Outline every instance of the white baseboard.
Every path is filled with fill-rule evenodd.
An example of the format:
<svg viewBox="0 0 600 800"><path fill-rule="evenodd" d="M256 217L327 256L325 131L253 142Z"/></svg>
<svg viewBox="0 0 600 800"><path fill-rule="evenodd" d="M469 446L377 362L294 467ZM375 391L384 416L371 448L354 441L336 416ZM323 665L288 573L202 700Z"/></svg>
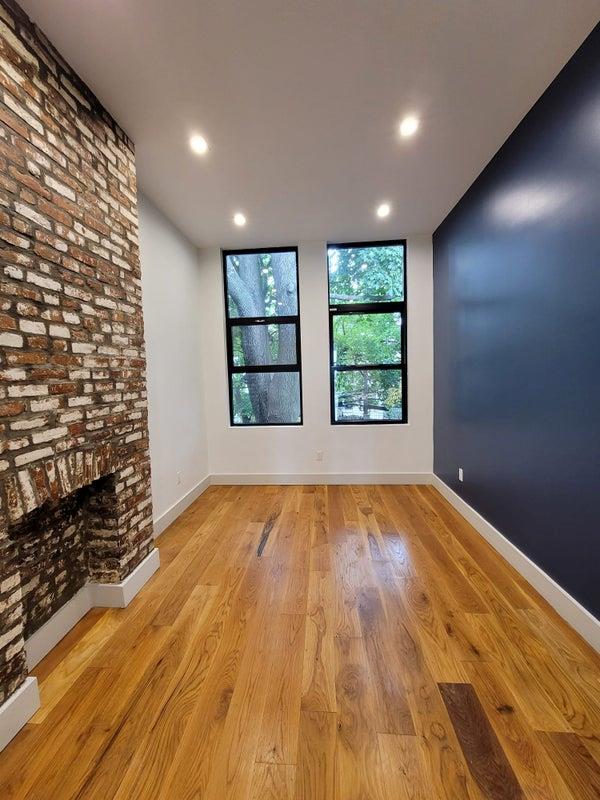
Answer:
<svg viewBox="0 0 600 800"><path fill-rule="evenodd" d="M112 584L90 583L88 586L92 607L99 607L122 608L126 607L160 566L160 557L158 548L153 548L140 564L120 583Z"/></svg>
<svg viewBox="0 0 600 800"><path fill-rule="evenodd" d="M158 549L154 548L123 582L116 584L106 584L88 583L72 598L66 603L39 629L25 641L27 670L36 666L77 623L88 611L95 607L125 608L159 567L160 558Z"/></svg>
<svg viewBox="0 0 600 800"><path fill-rule="evenodd" d="M211 484L211 476L207 475L206 477L190 490L181 498L153 521L154 535L155 539L174 521L179 517L181 513L205 491Z"/></svg>
<svg viewBox="0 0 600 800"><path fill-rule="evenodd" d="M92 607L90 599L89 586L85 585L68 601L42 626L26 639L26 662L29 671L44 658L50 651L83 617Z"/></svg>
<svg viewBox="0 0 600 800"><path fill-rule="evenodd" d="M0 751L6 746L35 713L40 708L40 700L37 681L36 677L28 677L23 684L0 707Z"/></svg>
<svg viewBox="0 0 600 800"><path fill-rule="evenodd" d="M432 475L432 484L453 506L551 605L563 619L583 637L596 651L600 652L600 620L597 619L551 577L520 550L436 475Z"/></svg>
<svg viewBox="0 0 600 800"><path fill-rule="evenodd" d="M431 473L284 473L275 473L271 474L261 473L246 473L236 474L223 473L211 475L211 485L313 485L388 484L431 484Z"/></svg>
<svg viewBox="0 0 600 800"><path fill-rule="evenodd" d="M66 603L39 629L25 641L27 669L30 670L45 657L88 611L95 607L125 608L159 567L160 558L158 549L154 548L123 582L116 584L106 584L88 583L81 589ZM7 745L40 706L37 678L28 677L25 682L0 708L0 751Z"/></svg>
<svg viewBox="0 0 600 800"><path fill-rule="evenodd" d="M245 474L217 474L208 476L155 521L155 535L161 532L185 510L210 485L247 485L378 484L432 484L475 529L517 570L590 645L600 652L600 622L548 575L437 476L429 473L387 473ZM87 584L41 628L26 641L27 663L29 670L46 655L92 607L125 607L160 566L159 550L153 549L140 565L120 584ZM30 677L0 708L0 751L39 708L39 696L36 679Z"/></svg>

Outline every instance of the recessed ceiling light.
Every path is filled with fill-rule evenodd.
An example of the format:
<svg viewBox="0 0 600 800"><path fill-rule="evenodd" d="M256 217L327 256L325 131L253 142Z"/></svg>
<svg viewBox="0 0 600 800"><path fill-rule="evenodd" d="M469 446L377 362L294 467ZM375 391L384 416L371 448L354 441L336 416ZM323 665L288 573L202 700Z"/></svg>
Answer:
<svg viewBox="0 0 600 800"><path fill-rule="evenodd" d="M418 118L413 115L409 115L404 118L401 122L399 128L400 135L404 138L409 138L415 134L419 127L420 122Z"/></svg>
<svg viewBox="0 0 600 800"><path fill-rule="evenodd" d="M240 226L241 227L245 225L246 223L246 218L244 214L240 212L238 212L234 214L233 221L236 226Z"/></svg>
<svg viewBox="0 0 600 800"><path fill-rule="evenodd" d="M190 139L190 147L196 154L203 155L208 151L208 144L206 140L203 136L199 134L194 134Z"/></svg>
<svg viewBox="0 0 600 800"><path fill-rule="evenodd" d="M390 215L391 209L390 205L387 203L382 203L376 208L376 213L379 218L384 218Z"/></svg>

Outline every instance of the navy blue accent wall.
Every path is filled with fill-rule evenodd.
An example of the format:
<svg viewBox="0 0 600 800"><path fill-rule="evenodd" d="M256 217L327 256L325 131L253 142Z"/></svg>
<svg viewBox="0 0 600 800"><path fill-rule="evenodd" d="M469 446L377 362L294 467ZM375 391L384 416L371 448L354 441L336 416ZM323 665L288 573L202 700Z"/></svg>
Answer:
<svg viewBox="0 0 600 800"><path fill-rule="evenodd" d="M435 473L594 614L600 618L600 29L598 25L434 234L435 404ZM464 483L458 483L458 466L464 468Z"/></svg>

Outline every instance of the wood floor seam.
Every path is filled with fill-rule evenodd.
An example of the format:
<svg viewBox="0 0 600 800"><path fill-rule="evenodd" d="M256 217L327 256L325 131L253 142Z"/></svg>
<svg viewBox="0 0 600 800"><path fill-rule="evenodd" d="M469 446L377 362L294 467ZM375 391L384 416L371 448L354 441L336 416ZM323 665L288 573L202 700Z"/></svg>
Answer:
<svg viewBox="0 0 600 800"><path fill-rule="evenodd" d="M37 667L43 708L0 755L0 796L12 800L165 800L264 800L597 800L600 796L600 660L432 486L211 486L156 540L165 563L127 609L90 612Z"/></svg>

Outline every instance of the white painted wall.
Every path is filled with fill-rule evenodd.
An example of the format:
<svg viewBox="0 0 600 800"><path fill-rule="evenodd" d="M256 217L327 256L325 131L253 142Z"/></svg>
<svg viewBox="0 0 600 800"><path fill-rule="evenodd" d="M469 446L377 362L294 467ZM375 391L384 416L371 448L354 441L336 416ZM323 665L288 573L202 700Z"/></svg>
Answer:
<svg viewBox="0 0 600 800"><path fill-rule="evenodd" d="M330 421L326 246L324 242L299 244L299 282L301 318L304 426L230 428L229 420L221 254L218 249L200 250L200 260L203 306L201 325L206 406L210 471L219 480L243 480L244 475L256 475L290 477L338 474L386 479L404 473L431 473L433 461L432 423L433 418L432 254L431 237L411 237L407 244L408 361L409 421L407 425L381 425L331 426ZM316 462L316 450L324 451L324 462Z"/></svg>
<svg viewBox="0 0 600 800"><path fill-rule="evenodd" d="M209 473L203 383L200 321L206 307L202 298L197 251L148 199L140 195L139 202L143 303L147 357L150 445L155 532L160 531L184 509L187 495L192 494ZM177 482L177 472L181 472L181 484Z"/></svg>

